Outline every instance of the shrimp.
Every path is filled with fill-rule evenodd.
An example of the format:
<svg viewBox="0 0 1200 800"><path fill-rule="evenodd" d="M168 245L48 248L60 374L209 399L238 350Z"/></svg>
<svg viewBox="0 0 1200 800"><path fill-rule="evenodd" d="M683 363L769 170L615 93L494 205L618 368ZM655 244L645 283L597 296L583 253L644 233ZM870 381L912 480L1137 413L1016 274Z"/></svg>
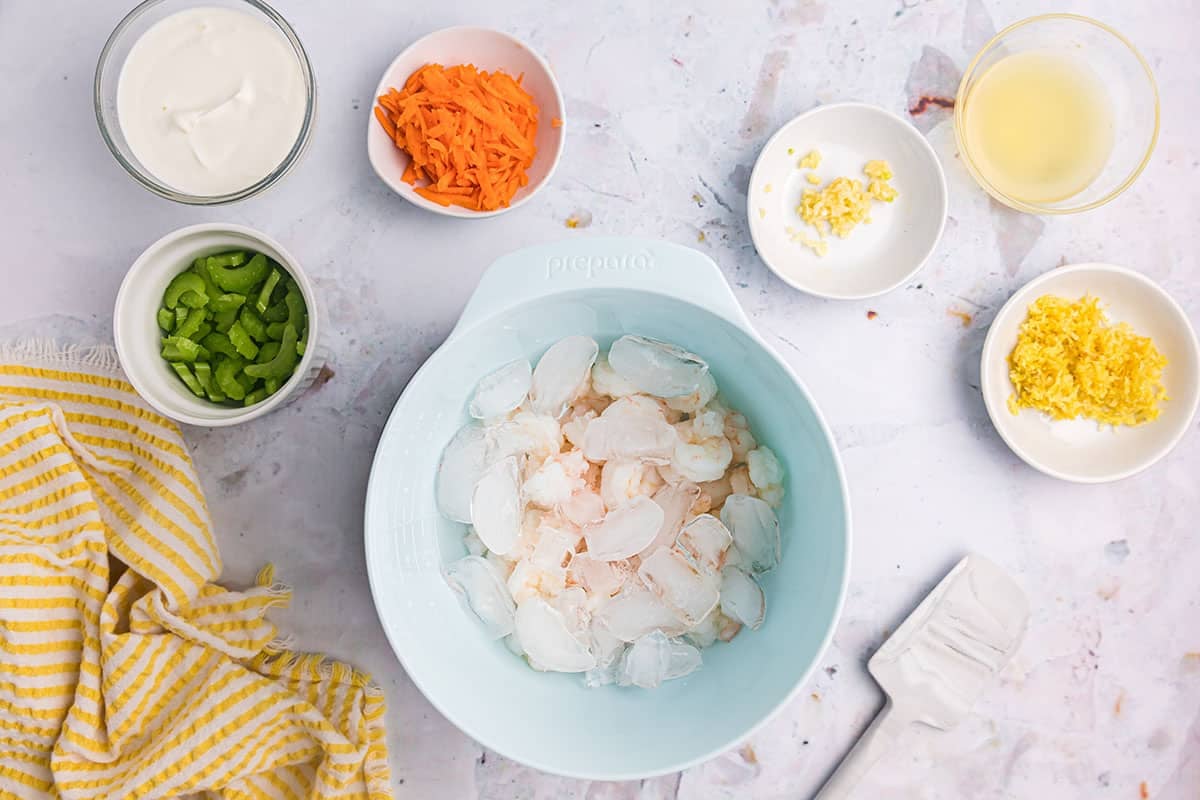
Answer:
<svg viewBox="0 0 1200 800"><path fill-rule="evenodd" d="M532 459L542 461L559 453L562 447L563 435L558 422L552 417L541 415L525 410L520 410L508 420L487 429L490 455L496 460L515 454L526 454Z"/></svg>
<svg viewBox="0 0 1200 800"><path fill-rule="evenodd" d="M733 454L734 463L745 463L748 453L756 447L757 443L749 428L746 418L740 412L732 411L725 416L724 435L729 440Z"/></svg>
<svg viewBox="0 0 1200 800"><path fill-rule="evenodd" d="M731 489L733 494L740 494L757 495L750 478L749 470L744 464L730 471L728 478Z"/></svg>
<svg viewBox="0 0 1200 800"><path fill-rule="evenodd" d="M576 450L556 455L545 460L539 467L526 477L523 486L523 493L531 505L547 509L552 509L568 501L574 493L585 489L586 483L584 478L588 465L581 452Z"/></svg>
<svg viewBox="0 0 1200 800"><path fill-rule="evenodd" d="M701 494L696 509L696 513L705 513L721 506L729 495L733 493L728 476L726 475L718 479L700 484Z"/></svg>
<svg viewBox="0 0 1200 800"><path fill-rule="evenodd" d="M747 465L750 481L757 490L758 496L774 508L778 508L782 501L784 491L782 486L784 474L782 466L773 452L765 446L760 446L747 455Z"/></svg>
<svg viewBox="0 0 1200 800"><path fill-rule="evenodd" d="M611 398L617 399L639 393L638 389L622 377L611 367L606 354L598 357L592 368L591 375L591 382L592 390L597 394L606 395Z"/></svg>
<svg viewBox="0 0 1200 800"><path fill-rule="evenodd" d="M696 414L709 404L717 394L718 388L714 378L709 373L705 373L696 391L691 394L680 397L666 398L665 403L670 409L687 414Z"/></svg>
<svg viewBox="0 0 1200 800"><path fill-rule="evenodd" d="M598 416L597 412L589 408L582 409L572 408L562 423L562 430L565 438L572 447L579 449L583 447L584 436L588 423Z"/></svg>
<svg viewBox="0 0 1200 800"><path fill-rule="evenodd" d="M645 495L653 495L664 483L654 466L640 461L619 460L607 462L602 469L600 493L607 508L611 510L623 505L634 497Z"/></svg>
<svg viewBox="0 0 1200 800"><path fill-rule="evenodd" d="M722 477L733 459L733 453L730 442L723 434L724 426L721 414L713 411L703 411L693 418L675 425L679 440L675 447L670 466L677 472L690 480L699 483L716 480Z"/></svg>

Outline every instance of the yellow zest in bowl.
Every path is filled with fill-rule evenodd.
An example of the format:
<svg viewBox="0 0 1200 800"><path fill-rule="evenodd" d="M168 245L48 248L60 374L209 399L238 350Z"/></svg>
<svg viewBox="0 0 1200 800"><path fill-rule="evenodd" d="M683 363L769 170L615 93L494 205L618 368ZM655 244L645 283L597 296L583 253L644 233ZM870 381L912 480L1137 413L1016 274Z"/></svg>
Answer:
<svg viewBox="0 0 1200 800"><path fill-rule="evenodd" d="M1147 337L1137 335L1127 323L1111 324L1096 298L1088 295L1075 302L1051 294L1038 298L1030 307L1019 331L1017 343L1008 357L1009 373L1015 391L1008 401L1008 408L1015 416L1022 407L1036 409L1058 420L1085 416L1103 424L1136 426L1159 417L1159 403L1168 398L1160 379L1167 360Z"/></svg>
<svg viewBox="0 0 1200 800"><path fill-rule="evenodd" d="M814 169L819 166L822 158L820 152L816 150L812 150L804 156L798 162L797 167L803 169Z"/></svg>

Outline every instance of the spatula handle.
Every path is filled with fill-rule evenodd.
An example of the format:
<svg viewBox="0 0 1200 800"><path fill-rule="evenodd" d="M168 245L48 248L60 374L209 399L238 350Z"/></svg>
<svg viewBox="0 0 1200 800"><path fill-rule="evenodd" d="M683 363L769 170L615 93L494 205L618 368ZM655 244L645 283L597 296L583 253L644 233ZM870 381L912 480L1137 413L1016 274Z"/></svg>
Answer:
<svg viewBox="0 0 1200 800"><path fill-rule="evenodd" d="M891 750L910 723L894 712L890 700L860 738L853 748L844 758L813 800L842 800L850 797L853 790L861 781L869 770L887 751Z"/></svg>

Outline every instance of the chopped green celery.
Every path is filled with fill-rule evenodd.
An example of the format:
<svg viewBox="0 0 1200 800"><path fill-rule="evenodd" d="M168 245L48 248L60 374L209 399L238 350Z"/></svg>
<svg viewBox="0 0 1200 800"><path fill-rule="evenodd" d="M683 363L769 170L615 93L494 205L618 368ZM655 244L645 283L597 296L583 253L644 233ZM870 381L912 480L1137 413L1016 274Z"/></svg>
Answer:
<svg viewBox="0 0 1200 800"><path fill-rule="evenodd" d="M163 296L163 305L169 309L174 309L179 303L181 296L186 292L193 292L199 295L206 295L204 281L197 275L189 270L175 276L168 285Z"/></svg>
<svg viewBox="0 0 1200 800"><path fill-rule="evenodd" d="M203 387L186 363L171 363L171 367L192 392L198 396L204 397L205 393Z"/></svg>
<svg viewBox="0 0 1200 800"><path fill-rule="evenodd" d="M165 332L169 333L175 328L175 315L172 311L165 308L160 308L157 313L157 321L160 328Z"/></svg>
<svg viewBox="0 0 1200 800"><path fill-rule="evenodd" d="M268 337L267 328L266 324L259 315L254 312L249 306L243 306L239 313L239 321L242 327L252 338L258 342L266 341Z"/></svg>
<svg viewBox="0 0 1200 800"><path fill-rule="evenodd" d="M257 253L242 266L234 267L213 266L213 258L208 259L209 269L216 284L225 292L232 293L247 294L257 285L266 278L271 266L263 254Z"/></svg>
<svg viewBox="0 0 1200 800"><path fill-rule="evenodd" d="M256 378L246 375L243 370L235 376L237 380L245 392L249 393L257 387L260 381Z"/></svg>
<svg viewBox="0 0 1200 800"><path fill-rule="evenodd" d="M266 390L268 395L272 395L278 391L283 382L281 379L275 378L268 378L264 380L264 387Z"/></svg>
<svg viewBox="0 0 1200 800"><path fill-rule="evenodd" d="M233 293L219 294L211 300L209 307L215 314L232 310L236 311L244 304L246 299L245 295Z"/></svg>
<svg viewBox="0 0 1200 800"><path fill-rule="evenodd" d="M261 346L258 355L255 360L258 364L264 364L275 358L279 351L280 347L280 343L276 341L268 341Z"/></svg>
<svg viewBox="0 0 1200 800"><path fill-rule="evenodd" d="M192 291L186 291L179 298L179 304L193 309L205 307L209 302L209 296L205 293L199 293Z"/></svg>
<svg viewBox="0 0 1200 800"><path fill-rule="evenodd" d="M177 326L174 336L184 338L194 338L201 325L206 321L206 312L202 309L197 308L190 311L182 325Z"/></svg>
<svg viewBox="0 0 1200 800"><path fill-rule="evenodd" d="M213 317L214 326L217 331L223 333L227 333L229 329L237 319L238 313L237 309L216 313Z"/></svg>
<svg viewBox="0 0 1200 800"><path fill-rule="evenodd" d="M235 321L228 330L228 337L239 354L245 358L252 359L257 355L259 349L249 334L241 324L240 321Z"/></svg>
<svg viewBox="0 0 1200 800"><path fill-rule="evenodd" d="M270 322L277 322L282 323L288 319L288 307L284 301L280 300L270 306L263 315L264 319Z"/></svg>
<svg viewBox="0 0 1200 800"><path fill-rule="evenodd" d="M182 325L186 319L190 310L185 307L176 307L174 311L176 322L176 326Z"/></svg>
<svg viewBox="0 0 1200 800"><path fill-rule="evenodd" d="M161 353L164 359L173 362L179 361L192 362L199 360L208 360L210 354L208 350L190 339L172 336L163 340L163 347Z"/></svg>
<svg viewBox="0 0 1200 800"><path fill-rule="evenodd" d="M266 327L268 339L278 341L282 336L285 323L281 322L271 322Z"/></svg>
<svg viewBox="0 0 1200 800"><path fill-rule="evenodd" d="M289 287L285 296L284 301L288 311L288 316L285 323L292 325L299 332L303 330L307 321L307 316L306 307L301 293L297 286Z"/></svg>
<svg viewBox="0 0 1200 800"><path fill-rule="evenodd" d="M194 373L197 380L203 389L205 394L211 396L213 389L212 371L211 366L208 362L196 362L193 366Z"/></svg>
<svg viewBox="0 0 1200 800"><path fill-rule="evenodd" d="M280 350L271 361L263 364L252 364L245 367L246 374L256 378L277 378L282 379L288 377L294 370L298 361L298 355L296 351L298 337L297 330L289 323L285 328L280 343Z"/></svg>
<svg viewBox="0 0 1200 800"><path fill-rule="evenodd" d="M233 267L239 266L246 262L247 256L244 251L231 251L224 253L210 256L205 259L206 266L211 270L216 268Z"/></svg>
<svg viewBox="0 0 1200 800"><path fill-rule="evenodd" d="M266 312L270 304L271 296L282 277L282 275L278 269L272 268L270 273L260 289L255 305L259 313L262 314Z"/></svg>
<svg viewBox="0 0 1200 800"><path fill-rule="evenodd" d="M245 390L237 378L237 374L242 368L244 362L238 358L226 358L217 364L214 375L216 384L220 391L230 399L238 401L243 400L245 396Z"/></svg>
<svg viewBox="0 0 1200 800"><path fill-rule="evenodd" d="M213 332L204 337L201 343L204 347L213 352L233 357L241 357L227 335L221 333Z"/></svg>
<svg viewBox="0 0 1200 800"><path fill-rule="evenodd" d="M268 394L265 388L259 387L246 394L243 400L243 406L250 406L260 402L266 398Z"/></svg>
<svg viewBox="0 0 1200 800"><path fill-rule="evenodd" d="M211 301L219 297L222 293L213 280L211 274L206 265L206 258L201 257L196 259L193 263L191 270L197 274L201 278L205 285L205 292Z"/></svg>

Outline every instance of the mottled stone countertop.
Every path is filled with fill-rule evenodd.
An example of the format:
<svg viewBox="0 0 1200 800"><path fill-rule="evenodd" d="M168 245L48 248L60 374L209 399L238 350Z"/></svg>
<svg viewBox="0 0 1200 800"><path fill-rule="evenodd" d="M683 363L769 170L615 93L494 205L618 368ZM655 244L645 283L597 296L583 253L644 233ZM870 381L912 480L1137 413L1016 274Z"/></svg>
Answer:
<svg viewBox="0 0 1200 800"><path fill-rule="evenodd" d="M1063 263L1102 260L1138 268L1165 286L1196 321L1200 313L1199 16L1194 0L1065 0L1060 6L1114 23L1142 49L1157 75L1163 106L1162 134L1153 161L1133 189L1105 208L1064 219L1022 216L988 201L959 163L946 111L933 104L913 118L944 161L950 188L950 216L940 249L915 281L870 302L826 302L795 292L773 277L757 258L746 230L744 194L753 159L774 128L817 103L855 98L907 115L923 96L952 97L960 69L996 28L1047 8L1033 0L822 0L569 3L464 1L451 3L277 1L308 47L318 75L321 107L315 136L300 167L264 196L229 207L197 210L155 198L125 177L97 135L91 104L91 76L104 38L132 1L9 0L0 9L0 246L3 252L0 336L45 335L76 342L109 341L112 303L125 269L147 244L175 227L202 221L234 221L269 231L301 259L327 303L331 357L325 381L279 413L231 431L186 430L210 497L229 583L247 582L267 559L297 588L293 606L277 616L300 646L347 658L372 672L387 690L397 797L430 800L525 798L789 798L808 796L882 703L864 668L867 656L960 554L976 549L1010 568L1026 588L1036 611L1018 660L955 733L914 732L906 748L883 761L858 797L1195 799L1200 796L1200 441L1195 430L1157 467L1121 483L1088 487L1059 482L1025 467L995 435L978 392L978 357L989 322L1007 296L1030 278ZM836 636L809 688L741 748L685 773L632 784L592 784L543 775L483 751L440 716L408 681L385 641L368 592L362 544L362 504L372 452L389 410L414 371L446 336L482 270L497 256L530 243L595 234L641 234L697 246L719 262L757 328L807 382L832 425L846 465L856 520L850 593ZM506 29L545 53L561 81L569 116L565 157L550 187L513 214L468 224L423 213L394 196L369 170L363 139L372 92L382 70L409 41L433 29L464 22Z"/></svg>

